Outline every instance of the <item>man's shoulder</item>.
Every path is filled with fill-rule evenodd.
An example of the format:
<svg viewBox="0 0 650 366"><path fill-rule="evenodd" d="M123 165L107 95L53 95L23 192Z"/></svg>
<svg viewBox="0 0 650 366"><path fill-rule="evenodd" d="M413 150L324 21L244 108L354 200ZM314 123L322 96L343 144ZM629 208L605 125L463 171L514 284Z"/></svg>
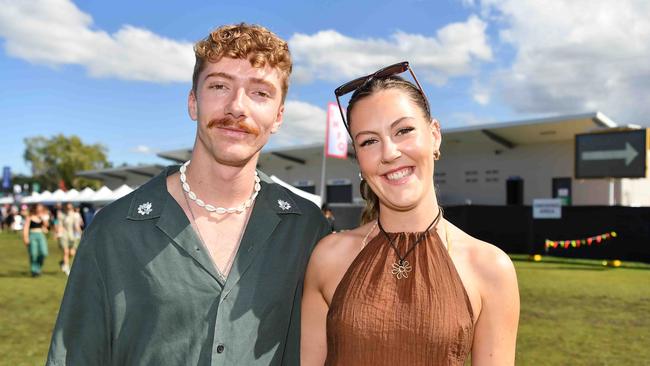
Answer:
<svg viewBox="0 0 650 366"><path fill-rule="evenodd" d="M158 217L163 207L167 193L166 183L165 179L167 174L168 169L172 169L176 167L167 167L159 174L155 176L140 186L130 193L114 201L97 211L91 226L96 226L110 224L117 224L118 222L130 219L148 219Z"/></svg>
<svg viewBox="0 0 650 366"><path fill-rule="evenodd" d="M269 190L270 190L269 199L272 205L277 205L279 213L296 213L311 218L324 218L319 207L314 202L279 184L271 180L264 180Z"/></svg>

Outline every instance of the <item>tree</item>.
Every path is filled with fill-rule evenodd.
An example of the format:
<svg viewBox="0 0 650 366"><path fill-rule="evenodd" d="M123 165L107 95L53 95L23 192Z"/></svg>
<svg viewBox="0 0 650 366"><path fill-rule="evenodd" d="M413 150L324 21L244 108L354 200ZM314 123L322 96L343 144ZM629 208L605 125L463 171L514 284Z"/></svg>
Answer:
<svg viewBox="0 0 650 366"><path fill-rule="evenodd" d="M77 171L90 170L112 167L107 160L107 148L101 144L87 145L82 142L80 138L74 135L68 137L60 134L49 138L38 136L24 139L26 146L24 156L25 161L31 164L33 177L42 184L43 189L56 189L62 180L67 188L75 188L79 189L89 186L96 188L100 185L98 181L76 177Z"/></svg>

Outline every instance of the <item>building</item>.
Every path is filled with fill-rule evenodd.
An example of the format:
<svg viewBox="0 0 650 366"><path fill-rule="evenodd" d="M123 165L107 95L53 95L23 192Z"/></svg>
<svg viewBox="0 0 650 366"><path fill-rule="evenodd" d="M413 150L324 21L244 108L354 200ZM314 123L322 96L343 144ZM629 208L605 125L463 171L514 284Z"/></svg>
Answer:
<svg viewBox="0 0 650 366"><path fill-rule="evenodd" d="M568 205L601 205L650 206L650 178L630 179L575 179L575 136L579 134L625 129L638 129L638 126L620 126L600 112L447 129L443 129L442 157L436 164L435 181L440 202L445 206L464 205L531 205L534 198L563 197ZM311 193L321 194L323 144L263 150L257 166L265 172ZM359 191L359 174L354 152L350 146L348 159L327 158L325 175L328 202L362 202ZM161 165L107 169L79 173L83 176L103 180L107 186L126 184L132 186L141 184L162 169ZM176 162L184 162L190 158L191 148L159 153L160 157ZM645 154L647 162L648 151L638 152L640 159Z"/></svg>

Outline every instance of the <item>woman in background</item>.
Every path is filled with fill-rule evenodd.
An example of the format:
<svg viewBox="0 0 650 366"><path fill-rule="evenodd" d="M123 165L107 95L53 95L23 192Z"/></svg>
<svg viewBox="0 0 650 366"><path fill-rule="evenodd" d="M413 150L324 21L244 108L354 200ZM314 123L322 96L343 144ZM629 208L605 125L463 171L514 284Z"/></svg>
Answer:
<svg viewBox="0 0 650 366"><path fill-rule="evenodd" d="M71 262L75 255L80 241L82 221L80 214L75 209L72 203L66 203L63 211L58 214L58 226L57 230L59 233L61 246L63 250L63 264L62 269L65 274L69 276Z"/></svg>
<svg viewBox="0 0 650 366"><path fill-rule="evenodd" d="M23 227L23 240L28 250L30 262L30 269L32 277L37 277L41 275L43 263L48 254L48 246L45 234L48 232L48 224L44 217L46 208L41 204L31 205Z"/></svg>

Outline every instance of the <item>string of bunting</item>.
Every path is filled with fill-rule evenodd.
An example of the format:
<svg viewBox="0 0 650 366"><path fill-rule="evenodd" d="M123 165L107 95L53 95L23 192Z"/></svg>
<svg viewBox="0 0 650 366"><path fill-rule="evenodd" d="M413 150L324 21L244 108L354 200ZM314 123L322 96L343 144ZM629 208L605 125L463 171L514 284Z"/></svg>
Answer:
<svg viewBox="0 0 650 366"><path fill-rule="evenodd" d="M617 233L613 231L602 234L590 237L580 239L564 240L553 240L545 239L545 249L547 252L549 248L557 249L558 248L564 249L568 249L569 247L578 248L582 246L588 246L601 244L605 241L617 237Z"/></svg>

